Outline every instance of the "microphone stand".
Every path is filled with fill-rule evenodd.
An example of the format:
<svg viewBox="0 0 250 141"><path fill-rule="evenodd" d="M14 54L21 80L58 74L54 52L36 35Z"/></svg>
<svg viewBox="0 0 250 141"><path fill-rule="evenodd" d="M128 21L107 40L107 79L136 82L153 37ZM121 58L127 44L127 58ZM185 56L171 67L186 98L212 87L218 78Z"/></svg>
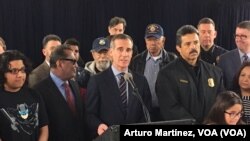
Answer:
<svg viewBox="0 0 250 141"><path fill-rule="evenodd" d="M140 94L139 93L138 89L134 83L129 79L128 80L128 81L131 85L133 89L133 93L137 98L140 102L142 106L144 115L146 122L149 122L147 123L151 122L151 120L149 112L145 104L142 99Z"/></svg>

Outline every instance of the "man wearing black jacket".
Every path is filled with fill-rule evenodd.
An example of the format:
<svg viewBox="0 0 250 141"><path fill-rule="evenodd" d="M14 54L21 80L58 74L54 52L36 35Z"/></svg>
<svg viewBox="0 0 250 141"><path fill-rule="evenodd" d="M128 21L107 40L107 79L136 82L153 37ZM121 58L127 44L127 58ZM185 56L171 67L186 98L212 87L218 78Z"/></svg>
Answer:
<svg viewBox="0 0 250 141"><path fill-rule="evenodd" d="M161 112L163 116L164 120L194 119L199 123L203 123L202 122L213 104L218 93L224 90L223 83L222 72L219 68L200 59L199 58L200 50L200 46L199 35L198 30L194 27L190 25L186 25L178 29L176 36L176 48L180 55L180 58L177 59L168 64L167 66L160 70L157 78L156 87L156 93L159 99L159 103Z"/></svg>
<svg viewBox="0 0 250 141"><path fill-rule="evenodd" d="M151 115L152 121L158 121L162 120L160 113L158 101L158 99L155 92L155 84L158 73L160 69L164 66L165 66L171 61L177 58L177 57L174 53L168 52L164 49L165 40L163 28L160 25L156 24L149 24L146 29L145 34L146 50L134 57L130 66L131 70L132 70L141 74L144 74L149 84L152 97L152 105L153 107Z"/></svg>

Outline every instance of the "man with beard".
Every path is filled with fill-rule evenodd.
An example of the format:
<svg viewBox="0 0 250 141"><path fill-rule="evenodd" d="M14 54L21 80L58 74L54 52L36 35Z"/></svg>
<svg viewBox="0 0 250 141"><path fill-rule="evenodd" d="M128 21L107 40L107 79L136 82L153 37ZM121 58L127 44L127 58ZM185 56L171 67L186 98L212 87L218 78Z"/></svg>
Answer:
<svg viewBox="0 0 250 141"><path fill-rule="evenodd" d="M215 24L213 20L209 18L205 17L200 20L197 27L198 28L200 41L201 47L201 54L200 52L201 59L209 63L216 65L220 55L225 53L229 51L215 44L214 45L214 41L217 35L217 31L215 29Z"/></svg>
<svg viewBox="0 0 250 141"><path fill-rule="evenodd" d="M202 123L204 118L213 104L218 93L222 91L223 89L222 73L219 68L210 64L199 59L200 49L199 33L197 29L191 25L185 25L178 29L176 36L176 48L181 57L171 62L165 67L159 71L156 84L156 93L158 97L161 113L165 121L166 120L191 119L195 119L198 123Z"/></svg>
<svg viewBox="0 0 250 141"><path fill-rule="evenodd" d="M81 85L79 86L86 88L89 80L90 76L94 75L107 69L110 65L110 60L108 55L108 51L110 46L110 43L108 39L103 37L98 37L100 38L97 38L93 41L91 53L94 60L92 61L87 62L84 69L81 73L79 77L79 81L77 82Z"/></svg>

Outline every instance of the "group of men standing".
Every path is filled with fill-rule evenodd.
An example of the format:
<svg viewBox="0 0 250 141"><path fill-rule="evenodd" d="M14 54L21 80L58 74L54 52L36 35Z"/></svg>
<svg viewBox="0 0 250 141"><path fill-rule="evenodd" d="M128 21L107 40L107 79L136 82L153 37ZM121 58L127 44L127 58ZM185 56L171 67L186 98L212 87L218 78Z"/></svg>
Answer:
<svg viewBox="0 0 250 141"><path fill-rule="evenodd" d="M213 20L209 18L204 18L200 20L196 28L191 25L185 25L179 28L176 33L176 49L179 55L168 51L164 48L166 39L163 28L158 24L152 23L147 26L145 32L145 37L146 49L137 55L137 49L131 37L124 33L126 25L125 19L120 17L115 17L111 19L108 29L111 36L96 38L93 42L91 53L94 60L89 62L82 66L78 63L79 59L79 43L74 40L69 40L63 44L60 38L56 35L47 35L43 40L43 47L42 51L45 57L44 62L30 73L27 61L23 54L14 51L8 51L0 56L0 63L6 65L1 67L1 90L6 96L13 92L21 95L30 91L37 97L25 96L32 100L21 103L17 99L17 103L9 104L5 103L0 105L1 113L6 116L10 115L10 124L15 126L0 122L0 128L1 138L6 139L13 139L7 131L16 133L14 137L18 137L17 131L21 131L24 140L33 133L24 129L24 121L29 124L33 124L38 120L40 122L31 127L36 128L36 135L33 134L34 138L53 141L58 140L72 140L76 141L89 140L103 134L111 125L182 119L195 119L197 123L201 124L213 104L218 93L225 90L224 83L225 82L226 89L230 90L232 85L233 78L242 63L247 60L241 58L246 55L250 57L250 21L243 21L237 25L235 37L237 48L231 51L228 51L214 43L217 34ZM31 108L36 112L30 113L34 118L26 121L27 117L17 113L13 114L13 112L10 108L14 109L20 113L21 110ZM34 103L38 103L40 107L34 110ZM88 90L83 93L81 91L82 88ZM4 98L11 98L5 96L0 100L4 101ZM9 55L11 59L6 59ZM19 104L17 108L15 104ZM13 121L13 119L21 119Z"/></svg>

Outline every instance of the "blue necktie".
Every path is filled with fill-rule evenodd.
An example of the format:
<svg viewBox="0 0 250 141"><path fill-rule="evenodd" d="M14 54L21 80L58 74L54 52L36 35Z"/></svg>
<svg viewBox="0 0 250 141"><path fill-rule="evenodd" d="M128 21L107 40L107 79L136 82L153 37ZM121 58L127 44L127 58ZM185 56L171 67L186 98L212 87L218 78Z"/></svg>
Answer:
<svg viewBox="0 0 250 141"><path fill-rule="evenodd" d="M122 105L122 109L125 115L126 115L127 111L127 93L126 82L124 78L124 73L120 73L120 77L119 84L120 94Z"/></svg>

